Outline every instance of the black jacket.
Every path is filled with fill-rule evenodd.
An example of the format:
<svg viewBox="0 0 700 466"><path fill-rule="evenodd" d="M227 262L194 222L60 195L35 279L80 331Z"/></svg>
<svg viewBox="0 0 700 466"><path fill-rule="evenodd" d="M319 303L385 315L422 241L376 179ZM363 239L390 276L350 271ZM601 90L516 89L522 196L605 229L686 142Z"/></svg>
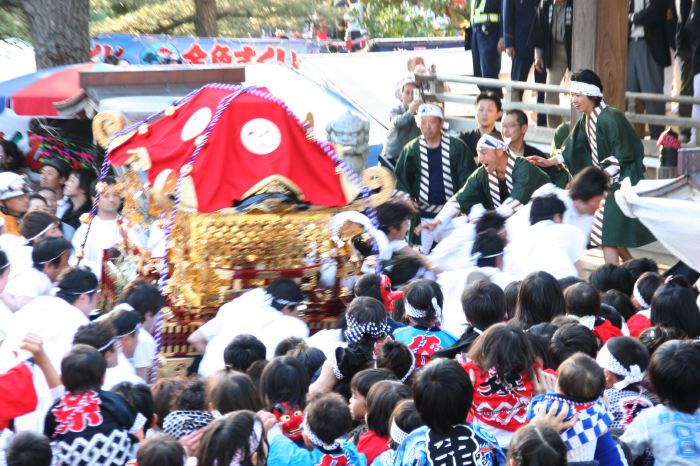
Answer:
<svg viewBox="0 0 700 466"><path fill-rule="evenodd" d="M653 58L659 66L664 67L671 65L671 58L669 50L670 46L666 32L666 28L667 4L666 0L645 0L646 7L642 10L632 15L631 19L630 30L633 25L641 25L644 29L644 35L647 46ZM634 2L630 2L630 14L634 9Z"/></svg>
<svg viewBox="0 0 700 466"><path fill-rule="evenodd" d="M543 58L545 68L550 68L552 63L552 59L554 39L552 32L553 18L553 0L542 0L537 9L537 11L530 34L529 40L532 44L534 48L539 48L543 50ZM573 27L573 0L566 0L565 9L565 30L564 37L567 59L567 68L571 70L572 45Z"/></svg>
<svg viewBox="0 0 700 466"><path fill-rule="evenodd" d="M693 3L691 12L686 24L685 25L685 31L687 32L691 45L693 56L693 74L695 75L700 74L700 0L694 0Z"/></svg>

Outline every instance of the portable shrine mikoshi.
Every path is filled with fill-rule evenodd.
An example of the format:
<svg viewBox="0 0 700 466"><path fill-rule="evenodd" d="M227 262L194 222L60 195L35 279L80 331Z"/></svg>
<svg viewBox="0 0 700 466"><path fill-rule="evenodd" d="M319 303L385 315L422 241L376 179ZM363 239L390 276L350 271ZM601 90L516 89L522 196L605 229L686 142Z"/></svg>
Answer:
<svg viewBox="0 0 700 466"><path fill-rule="evenodd" d="M217 308L242 292L283 276L298 279L309 298L303 316L313 330L331 325L349 295L352 278L360 273L362 259L351 244L352 237L366 235L380 259L387 254L385 240L378 236L374 206L388 197L393 189L393 177L377 168L364 172L364 181L344 163L332 146L315 138L310 128L264 88L209 84L140 122L126 126L123 116L115 112L99 113L93 122L106 137L100 141L107 149L100 177L105 178L111 165L119 175L119 189L125 200L121 216L128 229L118 258L106 253L103 268L103 285L107 296L115 296L122 285L136 275L157 277L160 288L167 298L168 307L159 315L155 337L160 349L158 372L168 374L182 370L195 353L186 341L188 335L216 313ZM97 201L86 222L96 214Z"/></svg>

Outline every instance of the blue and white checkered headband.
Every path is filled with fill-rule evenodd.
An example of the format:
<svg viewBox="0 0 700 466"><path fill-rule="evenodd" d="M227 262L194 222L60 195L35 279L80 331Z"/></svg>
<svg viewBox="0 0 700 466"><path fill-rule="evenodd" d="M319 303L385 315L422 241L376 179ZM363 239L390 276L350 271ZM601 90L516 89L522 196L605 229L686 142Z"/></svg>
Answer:
<svg viewBox="0 0 700 466"><path fill-rule="evenodd" d="M482 135L477 144L477 148L484 147L489 149L504 150L504 151L508 149L508 145L503 141L489 134Z"/></svg>

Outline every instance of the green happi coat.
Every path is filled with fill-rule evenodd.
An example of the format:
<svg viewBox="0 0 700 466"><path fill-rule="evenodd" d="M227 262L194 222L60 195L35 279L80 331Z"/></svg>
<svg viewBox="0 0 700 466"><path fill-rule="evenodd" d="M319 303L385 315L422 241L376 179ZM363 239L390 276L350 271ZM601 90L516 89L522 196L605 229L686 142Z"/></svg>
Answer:
<svg viewBox="0 0 700 466"><path fill-rule="evenodd" d="M642 143L625 117L623 113L602 103L593 110L590 116L583 116L575 126L564 144L562 154L564 161L572 175L591 165L603 168L612 175L613 183L605 201L602 218L602 235L598 238L602 246L638 247L654 241L653 235L636 219L629 218L622 213L616 202L614 193L620 186L619 179L629 178L633 186L643 179L644 164L643 166L644 151ZM594 245L597 228L595 222L591 240Z"/></svg>
<svg viewBox="0 0 700 466"><path fill-rule="evenodd" d="M509 197L501 204L511 208L513 212L529 202L533 192L543 185L550 182L550 178L540 169L523 158L509 155L509 169L506 174L511 178L512 189L509 189ZM478 167L455 196L457 202L462 213L468 214L474 205L481 204L488 210L496 209L499 205L495 201L491 189L488 174L483 165Z"/></svg>
<svg viewBox="0 0 700 466"><path fill-rule="evenodd" d="M420 187L421 175L420 142L421 136L407 143L402 151L396 166L397 189L409 194L412 199L420 204ZM460 139L444 135L442 140L449 140L448 150L449 154L449 171L452 186L456 189L463 185L475 168L474 155L471 151ZM446 197L447 200L453 193L449 193Z"/></svg>

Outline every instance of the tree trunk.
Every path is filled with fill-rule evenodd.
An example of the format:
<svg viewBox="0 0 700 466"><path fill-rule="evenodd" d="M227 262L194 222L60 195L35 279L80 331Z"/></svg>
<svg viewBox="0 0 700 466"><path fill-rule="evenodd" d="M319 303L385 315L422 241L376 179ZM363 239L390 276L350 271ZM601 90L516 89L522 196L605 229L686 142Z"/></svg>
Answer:
<svg viewBox="0 0 700 466"><path fill-rule="evenodd" d="M217 13L216 0L194 0L195 4L195 32L198 37L216 37L218 34L217 19Z"/></svg>
<svg viewBox="0 0 700 466"><path fill-rule="evenodd" d="M89 0L21 0L20 5L25 14L35 53L35 58L37 69L41 69L61 65L88 62L90 57L89 12Z"/></svg>

